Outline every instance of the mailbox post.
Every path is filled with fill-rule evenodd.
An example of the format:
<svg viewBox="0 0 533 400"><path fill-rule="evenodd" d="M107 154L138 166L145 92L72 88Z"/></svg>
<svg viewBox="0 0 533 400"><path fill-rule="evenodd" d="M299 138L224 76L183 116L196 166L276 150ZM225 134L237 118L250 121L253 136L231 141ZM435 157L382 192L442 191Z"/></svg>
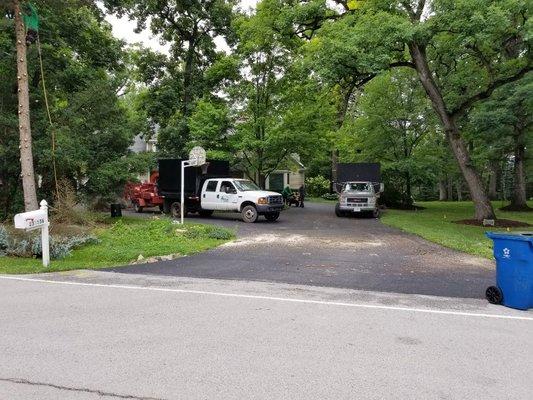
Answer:
<svg viewBox="0 0 533 400"><path fill-rule="evenodd" d="M41 209L24 213L16 214L14 218L15 229L23 229L26 231L30 231L40 229L41 231L41 242L43 266L48 267L50 263L49 242L49 232L48 209L48 203L43 199L40 204L40 208Z"/></svg>

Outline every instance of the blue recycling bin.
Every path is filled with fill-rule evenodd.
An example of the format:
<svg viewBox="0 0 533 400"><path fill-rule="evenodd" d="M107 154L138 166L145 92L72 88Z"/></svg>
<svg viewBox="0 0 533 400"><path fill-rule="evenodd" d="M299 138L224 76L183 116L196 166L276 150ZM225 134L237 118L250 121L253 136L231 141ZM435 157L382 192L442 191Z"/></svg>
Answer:
<svg viewBox="0 0 533 400"><path fill-rule="evenodd" d="M525 233L510 233L486 232L486 236L492 239L494 243L494 256L496 260L496 286L492 286L487 289L486 296L489 301L494 304L502 304L508 307L523 310L533 308L533 232Z"/></svg>

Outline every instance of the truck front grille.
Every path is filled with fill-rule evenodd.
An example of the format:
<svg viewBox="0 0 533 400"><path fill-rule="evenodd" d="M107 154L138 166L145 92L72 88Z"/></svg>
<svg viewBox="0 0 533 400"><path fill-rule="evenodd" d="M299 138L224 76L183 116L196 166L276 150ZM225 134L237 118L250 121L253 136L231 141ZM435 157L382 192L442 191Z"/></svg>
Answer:
<svg viewBox="0 0 533 400"><path fill-rule="evenodd" d="M283 203L283 199L282 196L269 196L268 199L268 204L281 204Z"/></svg>
<svg viewBox="0 0 533 400"><path fill-rule="evenodd" d="M350 203L368 203L368 198L347 198L347 202Z"/></svg>

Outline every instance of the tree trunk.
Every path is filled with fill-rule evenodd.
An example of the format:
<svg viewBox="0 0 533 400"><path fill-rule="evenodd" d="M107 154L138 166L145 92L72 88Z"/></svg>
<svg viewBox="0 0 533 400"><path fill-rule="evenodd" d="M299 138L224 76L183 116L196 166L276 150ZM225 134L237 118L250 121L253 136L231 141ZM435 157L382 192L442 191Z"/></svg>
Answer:
<svg viewBox="0 0 533 400"><path fill-rule="evenodd" d="M525 148L522 132L521 134L515 135L514 158L514 182L513 195L511 201L511 207L515 208L521 208L525 209L529 207L527 206L526 187L526 182L524 170Z"/></svg>
<svg viewBox="0 0 533 400"><path fill-rule="evenodd" d="M20 158L25 210L30 211L38 209L32 151L32 142L30 121L29 95L27 69L26 48L26 33L18 0L14 0L13 7L14 7L16 39L17 61L18 97L19 105L18 113L19 117L20 145Z"/></svg>
<svg viewBox="0 0 533 400"><path fill-rule="evenodd" d="M444 179L440 179L438 182L439 194L439 201L447 201L448 199L448 195L447 191L446 182Z"/></svg>
<svg viewBox="0 0 533 400"><path fill-rule="evenodd" d="M472 162L466 145L460 134L456 121L448 111L439 88L434 80L426 58L425 49L414 43L409 44L410 53L420 80L444 128L447 139L468 187L475 209L475 219L480 221L484 219L495 219L495 214L492 205L485 191L483 183L479 175Z"/></svg>
<svg viewBox="0 0 533 400"><path fill-rule="evenodd" d="M411 176L409 172L408 171L405 173L406 189L406 195L407 205L412 205L412 193Z"/></svg>
<svg viewBox="0 0 533 400"><path fill-rule="evenodd" d="M331 155L331 173L330 190L331 194L336 192L336 188L337 178L338 177L337 172L338 157L339 153L337 149L333 149Z"/></svg>
<svg viewBox="0 0 533 400"><path fill-rule="evenodd" d="M490 166L490 173L488 185L488 195L491 200L497 200L498 197L497 186L499 171L499 167L497 162L495 161L491 161Z"/></svg>
<svg viewBox="0 0 533 400"><path fill-rule="evenodd" d="M186 53L184 70L183 79L183 97L182 112L185 117L189 116L191 110L192 94L192 79L194 67L195 39L193 38L188 41L188 48Z"/></svg>
<svg viewBox="0 0 533 400"><path fill-rule="evenodd" d="M462 186L461 181L458 181L456 185L457 195L457 201L462 201Z"/></svg>
<svg viewBox="0 0 533 400"><path fill-rule="evenodd" d="M454 198L453 193L453 180L451 176L448 176L447 181L447 185L448 201L453 201Z"/></svg>

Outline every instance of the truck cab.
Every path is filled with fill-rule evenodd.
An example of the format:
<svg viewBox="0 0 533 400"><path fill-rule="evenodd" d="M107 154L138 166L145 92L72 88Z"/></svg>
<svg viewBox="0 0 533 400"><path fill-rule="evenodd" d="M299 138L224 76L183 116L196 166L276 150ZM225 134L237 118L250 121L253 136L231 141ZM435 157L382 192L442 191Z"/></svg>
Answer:
<svg viewBox="0 0 533 400"><path fill-rule="evenodd" d="M269 221L274 221L278 219L283 206L283 199L281 194L274 192L262 190L250 180L230 178L211 178L205 180L202 186L200 196L200 214L204 216L209 216L215 211L240 212L244 222L256 222L259 216L263 216Z"/></svg>
<svg viewBox="0 0 533 400"><path fill-rule="evenodd" d="M378 200L380 192L376 192L375 186L372 182L364 181L354 181L350 182L344 182L339 195L339 201L336 205L335 212L338 217L342 217L352 213L365 213L370 214L375 217L379 217L379 213Z"/></svg>

